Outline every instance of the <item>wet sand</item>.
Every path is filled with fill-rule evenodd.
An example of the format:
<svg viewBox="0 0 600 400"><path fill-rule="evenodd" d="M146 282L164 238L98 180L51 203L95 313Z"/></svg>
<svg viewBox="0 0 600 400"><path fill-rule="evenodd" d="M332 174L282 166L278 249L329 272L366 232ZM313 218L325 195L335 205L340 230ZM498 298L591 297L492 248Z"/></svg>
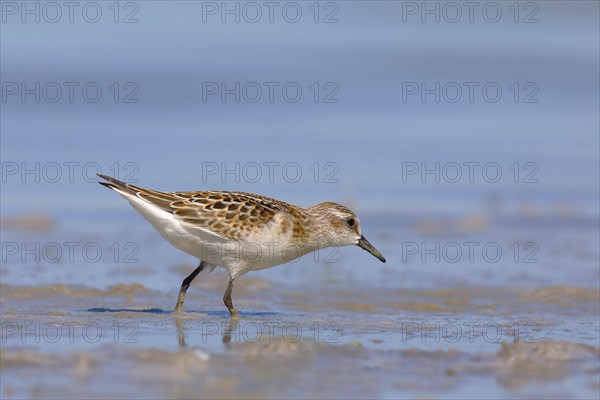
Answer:
<svg viewBox="0 0 600 400"><path fill-rule="evenodd" d="M189 292L184 315L172 314L174 294L155 291L140 284L116 285L105 290L81 286L58 285L26 286L1 285L2 345L0 354L3 398L143 398L279 398L283 397L336 398L397 397L466 398L485 394L490 398L516 397L527 398L593 397L600 388L599 374L598 321L589 316L599 314L599 294L594 289L568 286L545 287L538 289L509 289L498 287L472 287L429 290L382 290L376 293L337 289L327 293L302 291L249 276L241 281L235 293L242 320L232 325L220 300L224 274L206 274L202 283Z"/></svg>

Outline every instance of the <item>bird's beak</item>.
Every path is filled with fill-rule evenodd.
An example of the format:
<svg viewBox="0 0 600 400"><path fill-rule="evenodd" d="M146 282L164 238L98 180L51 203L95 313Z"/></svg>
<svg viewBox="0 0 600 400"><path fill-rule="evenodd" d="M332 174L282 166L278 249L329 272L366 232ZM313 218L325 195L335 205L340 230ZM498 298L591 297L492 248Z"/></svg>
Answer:
<svg viewBox="0 0 600 400"><path fill-rule="evenodd" d="M384 263L386 262L386 260L380 252L373 247L370 243L365 237L361 235L361 237L357 244L359 247L367 251L374 256Z"/></svg>

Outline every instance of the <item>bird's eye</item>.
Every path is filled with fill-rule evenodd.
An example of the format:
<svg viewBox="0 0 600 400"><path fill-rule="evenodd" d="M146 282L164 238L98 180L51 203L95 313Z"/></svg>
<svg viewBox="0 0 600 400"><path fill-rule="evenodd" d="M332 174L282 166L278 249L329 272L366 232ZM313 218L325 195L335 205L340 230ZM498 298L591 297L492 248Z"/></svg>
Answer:
<svg viewBox="0 0 600 400"><path fill-rule="evenodd" d="M352 218L348 218L347 220L347 224L351 227L353 227L355 224L355 220Z"/></svg>

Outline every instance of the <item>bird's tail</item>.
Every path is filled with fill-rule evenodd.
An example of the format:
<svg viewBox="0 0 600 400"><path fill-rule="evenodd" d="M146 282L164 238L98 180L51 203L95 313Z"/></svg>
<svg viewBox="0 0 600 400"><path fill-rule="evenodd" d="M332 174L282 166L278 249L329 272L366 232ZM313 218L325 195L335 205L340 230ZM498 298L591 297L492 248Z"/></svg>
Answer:
<svg viewBox="0 0 600 400"><path fill-rule="evenodd" d="M108 182L101 182L103 181L97 182L104 186L119 192L126 194L131 194L135 195L142 189L138 187L121 181L112 177L100 174L96 175L102 179Z"/></svg>
<svg viewBox="0 0 600 400"><path fill-rule="evenodd" d="M129 200L135 202L141 200L170 213L174 212L171 206L172 201L181 201L181 198L177 197L172 193L161 192L149 189L145 189L131 184L120 181L112 177L98 174L99 177L107 181L108 182L98 182L102 185L114 190Z"/></svg>

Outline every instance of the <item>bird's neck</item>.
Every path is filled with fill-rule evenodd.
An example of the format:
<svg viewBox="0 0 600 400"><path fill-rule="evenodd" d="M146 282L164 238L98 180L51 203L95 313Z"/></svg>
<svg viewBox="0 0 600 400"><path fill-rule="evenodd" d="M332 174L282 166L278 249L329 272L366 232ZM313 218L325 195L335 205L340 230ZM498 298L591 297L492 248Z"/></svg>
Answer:
<svg viewBox="0 0 600 400"><path fill-rule="evenodd" d="M329 229L329 223L325 215L314 207L306 209L307 219L308 221L306 230L308 247L313 251L336 245Z"/></svg>

